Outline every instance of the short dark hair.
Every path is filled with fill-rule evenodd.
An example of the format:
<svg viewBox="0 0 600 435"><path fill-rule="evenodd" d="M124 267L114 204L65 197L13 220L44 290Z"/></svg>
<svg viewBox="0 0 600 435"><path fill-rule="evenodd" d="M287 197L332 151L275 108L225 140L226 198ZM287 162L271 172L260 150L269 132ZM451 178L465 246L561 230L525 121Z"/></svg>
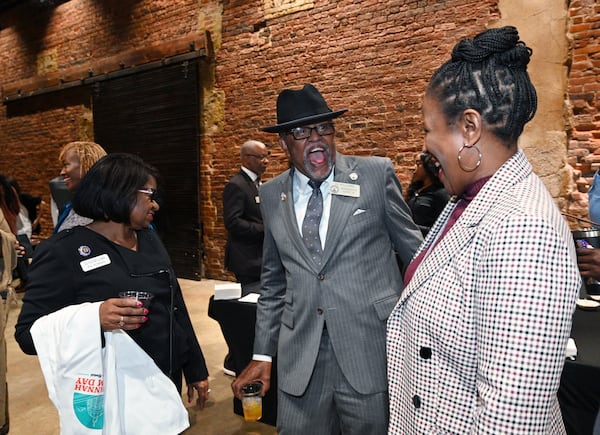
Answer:
<svg viewBox="0 0 600 435"><path fill-rule="evenodd" d="M442 65L433 75L426 92L435 97L448 120L453 122L465 109L473 109L478 111L493 133L508 145L515 144L526 123L532 119L537 109L537 95L526 69L533 51L519 40L518 30L512 26L506 26L501 28L489 29L470 39L463 39L454 47L451 59Z"/></svg>
<svg viewBox="0 0 600 435"><path fill-rule="evenodd" d="M83 177L72 203L74 211L82 216L101 221L111 221L121 223L130 223L130 214L137 201L138 190L144 187L150 177L154 177L158 184L159 175L157 169L143 161L139 156L126 153L110 153L96 162Z"/></svg>

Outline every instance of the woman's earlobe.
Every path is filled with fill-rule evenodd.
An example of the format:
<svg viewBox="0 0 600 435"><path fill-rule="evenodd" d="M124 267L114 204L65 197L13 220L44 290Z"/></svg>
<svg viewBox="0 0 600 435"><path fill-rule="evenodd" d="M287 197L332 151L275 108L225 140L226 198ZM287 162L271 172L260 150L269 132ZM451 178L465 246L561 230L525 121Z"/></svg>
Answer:
<svg viewBox="0 0 600 435"><path fill-rule="evenodd" d="M481 133L481 115L475 110L471 109L467 109L463 114L464 130L465 136L470 140L468 141L477 142Z"/></svg>

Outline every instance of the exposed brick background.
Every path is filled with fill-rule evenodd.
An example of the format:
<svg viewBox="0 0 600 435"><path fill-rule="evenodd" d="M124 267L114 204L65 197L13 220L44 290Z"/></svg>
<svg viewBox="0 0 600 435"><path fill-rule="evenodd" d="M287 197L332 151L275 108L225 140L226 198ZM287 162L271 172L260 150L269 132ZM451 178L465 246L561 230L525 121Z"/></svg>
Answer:
<svg viewBox="0 0 600 435"><path fill-rule="evenodd" d="M422 147L421 95L431 74L448 56L457 39L478 33L500 17L497 0L401 0L314 0L314 8L264 21L262 0L103 0L73 0L48 10L17 7L0 15L0 75L3 85L87 65L119 53L209 30L216 49L214 63L201 79L204 92L201 147L201 212L205 245L204 272L209 278L232 278L223 269L223 250L226 234L223 226L221 192L227 180L238 168L239 146L249 138L261 140L273 147L267 178L287 168L286 158L278 148L275 135L261 133L258 128L275 123L275 99L283 87L299 87L310 81L320 89L333 109L348 108L349 112L337 121L337 145L342 152L363 155L380 155L392 158L403 185L407 184L414 169L413 160ZM49 202L47 181L60 172L56 156L62 144L75 139L92 139L91 103L76 92L27 99L11 106L12 113L7 113L7 106L0 107L0 172L17 177L25 191L41 195ZM570 163L583 162L598 146L595 133L597 122L597 24L600 14L594 1L575 0L570 3L574 53L570 97L573 102L573 138L569 144ZM46 237L51 227L50 214L46 212L44 226Z"/></svg>
<svg viewBox="0 0 600 435"><path fill-rule="evenodd" d="M459 38L481 32L487 23L498 16L496 1L386 1L370 0L357 2L347 0L338 2L315 1L315 8L263 22L261 2L229 2L223 11L222 47L218 52L216 67L216 88L226 94L225 121L221 131L207 138L214 150L215 175L212 186L212 205L220 204L220 193L227 179L233 172L231 157L237 155L237 150L227 155L224 150L239 146L247 138L254 138L274 146L267 175L273 175L287 168L287 161L277 144L277 136L258 132L259 127L276 123L275 106L277 94L282 88L291 87L298 88L309 82L315 84L323 94L333 110L347 108L348 112L336 121L338 150L349 154L387 156L394 161L403 185L407 184L414 169L414 156L422 147L421 96L430 75L448 55L452 47ZM211 239L215 244L207 243L207 271L218 270L221 264L221 244L226 235L219 224ZM217 217L220 222L222 209L217 205ZM217 173L217 168L224 168L225 172Z"/></svg>
<svg viewBox="0 0 600 435"><path fill-rule="evenodd" d="M570 3L569 14L569 26L568 31L572 40L572 46L571 67L568 82L568 97L572 114L569 119L570 139L568 145L568 161L576 170L576 180L578 191L573 194L574 205L580 203L582 210L577 209L576 205L570 208L573 214L587 216L587 192L591 184L594 172L600 167L600 16L600 6L595 0L575 0Z"/></svg>

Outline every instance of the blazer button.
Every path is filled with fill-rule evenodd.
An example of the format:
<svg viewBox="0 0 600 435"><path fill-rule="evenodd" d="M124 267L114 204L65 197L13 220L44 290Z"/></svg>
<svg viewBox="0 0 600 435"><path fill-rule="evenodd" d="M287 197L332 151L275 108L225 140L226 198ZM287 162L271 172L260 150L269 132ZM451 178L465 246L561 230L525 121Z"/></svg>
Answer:
<svg viewBox="0 0 600 435"><path fill-rule="evenodd" d="M413 404L415 408L416 409L420 408L421 404L421 400L419 396L418 395L414 395L412 399L413 403Z"/></svg>
<svg viewBox="0 0 600 435"><path fill-rule="evenodd" d="M321 273L318 275L318 279L322 281L325 279L325 275L322 273Z"/></svg>
<svg viewBox="0 0 600 435"><path fill-rule="evenodd" d="M318 315L322 315L323 314L323 310L322 308L318 308L317 311Z"/></svg>
<svg viewBox="0 0 600 435"><path fill-rule="evenodd" d="M427 360L428 359L430 359L432 354L431 348L425 347L421 347L420 350L420 357Z"/></svg>

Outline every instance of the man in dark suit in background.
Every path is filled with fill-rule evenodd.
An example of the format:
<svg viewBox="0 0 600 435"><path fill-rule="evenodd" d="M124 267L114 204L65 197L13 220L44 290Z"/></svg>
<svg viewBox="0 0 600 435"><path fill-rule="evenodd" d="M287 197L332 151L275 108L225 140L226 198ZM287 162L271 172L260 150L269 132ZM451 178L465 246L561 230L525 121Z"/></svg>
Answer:
<svg viewBox="0 0 600 435"><path fill-rule="evenodd" d="M242 165L240 171L229 180L223 191L223 210L225 226L228 232L228 237L225 250L225 267L235 274L237 281L243 286L259 282L261 273L263 240L264 235L262 218L259 201L258 190L260 178L267 168L269 154L266 145L256 140L249 140L242 145L240 155ZM229 375L235 376L235 371L229 353L224 362L224 372Z"/></svg>
<svg viewBox="0 0 600 435"><path fill-rule="evenodd" d="M225 226L228 232L228 237L225 252L225 267L235 274L237 281L243 285L259 281L261 272L263 239L264 235L258 192L261 177L267 168L269 154L265 145L259 141L251 140L242 144L240 156L242 165L240 171L229 180L223 191L223 209Z"/></svg>
<svg viewBox="0 0 600 435"><path fill-rule="evenodd" d="M283 89L277 100L277 125L263 128L268 132L278 133L280 145L290 160L293 167L260 187L260 194L265 230L260 296L257 305L253 360L231 385L236 397L241 398L241 389L247 383L259 380L263 382L262 395L270 388L272 357L277 356L278 405L277 428L280 435L310 434L329 435L386 435L388 423L388 405L386 355L386 322L403 289L396 253L404 265L408 264L422 241L421 233L412 220L391 161L380 157L358 157L336 153L334 120L347 110L332 111L314 85L306 85L301 90Z"/></svg>

